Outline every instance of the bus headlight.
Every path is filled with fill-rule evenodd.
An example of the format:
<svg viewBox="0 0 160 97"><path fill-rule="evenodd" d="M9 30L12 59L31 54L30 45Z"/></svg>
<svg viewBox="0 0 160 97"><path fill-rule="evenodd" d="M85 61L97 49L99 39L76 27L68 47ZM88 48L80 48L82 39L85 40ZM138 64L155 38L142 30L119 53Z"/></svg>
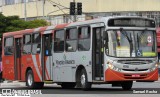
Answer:
<svg viewBox="0 0 160 97"><path fill-rule="evenodd" d="M120 70L122 69L118 68L110 63L108 64L108 68L116 71L122 71Z"/></svg>
<svg viewBox="0 0 160 97"><path fill-rule="evenodd" d="M110 63L109 62L108 67L111 69L113 69L114 66Z"/></svg>
<svg viewBox="0 0 160 97"><path fill-rule="evenodd" d="M156 70L154 69L158 68L158 64L157 64L148 70L150 70L150 72Z"/></svg>

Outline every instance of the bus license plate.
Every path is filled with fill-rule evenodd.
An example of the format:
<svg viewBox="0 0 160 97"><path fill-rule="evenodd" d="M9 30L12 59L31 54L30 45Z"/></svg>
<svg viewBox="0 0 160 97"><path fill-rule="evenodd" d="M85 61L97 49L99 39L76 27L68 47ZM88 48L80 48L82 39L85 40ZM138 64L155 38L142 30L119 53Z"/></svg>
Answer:
<svg viewBox="0 0 160 97"><path fill-rule="evenodd" d="M133 74L135 75L132 75L132 77L139 77L141 76L137 74Z"/></svg>

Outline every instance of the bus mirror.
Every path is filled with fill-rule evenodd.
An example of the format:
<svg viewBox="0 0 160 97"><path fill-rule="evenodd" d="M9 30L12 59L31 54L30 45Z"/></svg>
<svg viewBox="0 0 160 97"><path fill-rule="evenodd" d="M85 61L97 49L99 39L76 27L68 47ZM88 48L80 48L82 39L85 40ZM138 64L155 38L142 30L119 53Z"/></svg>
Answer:
<svg viewBox="0 0 160 97"><path fill-rule="evenodd" d="M108 39L108 34L105 30L103 33L103 38L106 42L110 41Z"/></svg>

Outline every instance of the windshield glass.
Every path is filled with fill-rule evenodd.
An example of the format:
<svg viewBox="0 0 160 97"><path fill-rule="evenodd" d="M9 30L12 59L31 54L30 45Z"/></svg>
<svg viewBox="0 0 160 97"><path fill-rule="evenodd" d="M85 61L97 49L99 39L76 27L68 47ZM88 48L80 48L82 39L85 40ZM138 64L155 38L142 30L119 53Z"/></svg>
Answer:
<svg viewBox="0 0 160 97"><path fill-rule="evenodd" d="M145 30L141 31L137 31L121 30L109 30L108 32L107 30L108 36L108 42L106 46L106 51L107 55L117 57L152 57L156 56L155 39L157 39L153 37L155 37L155 32L153 31L149 31Z"/></svg>

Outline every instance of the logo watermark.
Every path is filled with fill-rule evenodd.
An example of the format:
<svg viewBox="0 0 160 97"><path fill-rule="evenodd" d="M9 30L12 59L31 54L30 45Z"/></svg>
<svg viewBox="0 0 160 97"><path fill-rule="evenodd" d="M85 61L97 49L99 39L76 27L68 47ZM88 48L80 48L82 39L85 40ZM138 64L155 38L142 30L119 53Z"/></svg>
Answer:
<svg viewBox="0 0 160 97"><path fill-rule="evenodd" d="M147 90L143 89L145 90L133 90L133 94L158 94L158 91L153 89L154 90L149 90L145 89Z"/></svg>
<svg viewBox="0 0 160 97"><path fill-rule="evenodd" d="M8 89L2 89L1 94L0 92L0 97L7 97L5 96L10 97L31 97L31 94L42 94L41 90L22 90Z"/></svg>

